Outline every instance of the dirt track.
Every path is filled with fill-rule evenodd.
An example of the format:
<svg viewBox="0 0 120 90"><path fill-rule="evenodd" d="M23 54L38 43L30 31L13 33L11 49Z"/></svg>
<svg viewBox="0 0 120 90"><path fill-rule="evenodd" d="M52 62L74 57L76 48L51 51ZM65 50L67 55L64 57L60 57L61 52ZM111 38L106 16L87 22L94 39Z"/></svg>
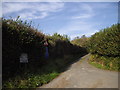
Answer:
<svg viewBox="0 0 120 90"><path fill-rule="evenodd" d="M98 69L94 67L89 64L88 63L87 61L89 57L89 55L85 55L87 56L82 57L80 60L75 63L71 65L69 69L61 74L56 78L49 83L42 86L39 88L118 88L118 72L111 71Z"/></svg>

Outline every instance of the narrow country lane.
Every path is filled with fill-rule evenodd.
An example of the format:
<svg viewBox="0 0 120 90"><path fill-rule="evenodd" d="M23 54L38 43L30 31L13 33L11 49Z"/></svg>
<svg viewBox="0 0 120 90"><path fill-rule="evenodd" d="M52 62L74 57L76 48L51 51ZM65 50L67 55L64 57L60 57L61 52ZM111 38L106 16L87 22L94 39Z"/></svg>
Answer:
<svg viewBox="0 0 120 90"><path fill-rule="evenodd" d="M83 57L78 61L70 66L70 68L66 71L61 74L56 78L49 83L42 86L39 88L118 88L118 72L110 71L106 70L98 69L93 66L89 65L87 61L89 58L89 54Z"/></svg>

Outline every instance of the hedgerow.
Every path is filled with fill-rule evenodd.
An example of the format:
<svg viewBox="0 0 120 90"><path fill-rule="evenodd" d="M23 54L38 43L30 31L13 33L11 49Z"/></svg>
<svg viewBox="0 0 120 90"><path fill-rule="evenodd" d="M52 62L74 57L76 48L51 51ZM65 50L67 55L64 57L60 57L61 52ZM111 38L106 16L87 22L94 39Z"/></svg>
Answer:
<svg viewBox="0 0 120 90"><path fill-rule="evenodd" d="M119 46L120 42L120 31L118 27L118 24L114 24L116 25L112 25L111 27L104 29L99 32L96 33L92 36L91 37L89 41L89 46L88 47L90 52L93 53L101 55L109 56L113 57L120 56L120 44Z"/></svg>
<svg viewBox="0 0 120 90"><path fill-rule="evenodd" d="M50 58L50 63L51 61L53 65L57 63L59 66L60 67L65 67L66 63L71 62L75 59L65 59L67 56L67 58L74 55L78 55L77 54L81 56L85 54L86 54L86 49L83 48L72 44L70 43L69 38L67 35L61 35L56 33L53 35L52 36L43 34L44 33L40 32L32 26L31 22L23 21L18 17L16 20L10 19L6 19L2 18L2 58L3 82L4 85L4 81L7 81L12 78L20 75L22 76L19 76L24 78L28 76L23 76L25 72L29 74L29 70L30 71L34 74L33 72L36 71L40 71L43 66L49 68L47 67L48 63L48 61ZM25 64L20 68L22 64L20 62L20 57L22 53L27 53L28 55L28 61L26 69L24 73ZM47 61L44 57L45 55L45 48L44 43L47 39L48 43L48 47L49 57ZM62 58L61 61L54 61L59 59L56 58ZM57 67L56 65L55 68Z"/></svg>
<svg viewBox="0 0 120 90"><path fill-rule="evenodd" d="M95 66L99 68L107 69L109 70L113 70L120 71L120 31L119 27L120 29L120 24L116 24L114 25L110 26L112 27L106 28L104 29L99 32L98 32L91 36L87 47L88 47L88 49L91 54L90 63Z"/></svg>
<svg viewBox="0 0 120 90"><path fill-rule="evenodd" d="M51 36L48 36L46 37L48 41L49 45L49 51L51 56L55 58L56 57L64 57L66 55L73 55L78 54L85 55L83 54L87 53L86 49L76 45L71 44L71 42L69 40L68 36L66 35L63 36L59 34L56 33Z"/></svg>
<svg viewBox="0 0 120 90"><path fill-rule="evenodd" d="M23 21L19 19L15 20L11 19L2 19L2 46L3 44L2 49L2 56L3 62L2 60L3 66L3 76L11 75L8 73L12 73L18 70L20 62L19 58L20 58L21 53L27 53L29 58L29 62L32 62L34 58L34 62L36 62L38 59L40 63L41 62L43 61L39 59L44 55L43 51L44 53L44 47L43 45L44 41L44 37L45 35L40 32L39 32L35 29L30 26L30 23L27 23L25 20L23 23Z"/></svg>

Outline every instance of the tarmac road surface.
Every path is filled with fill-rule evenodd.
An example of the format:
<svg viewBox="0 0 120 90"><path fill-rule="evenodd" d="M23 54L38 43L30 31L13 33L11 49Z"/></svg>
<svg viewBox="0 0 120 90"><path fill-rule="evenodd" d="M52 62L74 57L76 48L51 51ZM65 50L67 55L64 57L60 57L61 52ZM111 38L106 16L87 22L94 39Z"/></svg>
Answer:
<svg viewBox="0 0 120 90"><path fill-rule="evenodd" d="M44 85L38 88L118 88L118 72L105 70L100 69L96 68L88 63L87 61L89 58L89 54L83 57L78 61L71 65L69 69L62 73L56 78L52 80L52 81L47 84Z"/></svg>

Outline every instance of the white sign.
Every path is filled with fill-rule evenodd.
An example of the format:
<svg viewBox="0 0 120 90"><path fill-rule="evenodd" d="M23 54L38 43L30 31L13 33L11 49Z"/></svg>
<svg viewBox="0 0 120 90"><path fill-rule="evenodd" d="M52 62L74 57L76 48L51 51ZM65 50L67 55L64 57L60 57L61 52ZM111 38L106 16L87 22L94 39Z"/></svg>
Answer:
<svg viewBox="0 0 120 90"><path fill-rule="evenodd" d="M22 53L20 57L20 63L28 63L28 55L26 53Z"/></svg>

